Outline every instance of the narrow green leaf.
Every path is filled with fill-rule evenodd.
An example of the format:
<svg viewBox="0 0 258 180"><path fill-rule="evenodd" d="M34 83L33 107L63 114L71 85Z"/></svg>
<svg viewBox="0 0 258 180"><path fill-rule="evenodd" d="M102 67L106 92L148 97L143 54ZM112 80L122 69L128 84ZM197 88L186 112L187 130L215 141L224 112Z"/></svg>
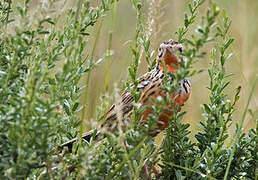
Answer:
<svg viewBox="0 0 258 180"><path fill-rule="evenodd" d="M65 110L65 112L68 113L66 114L70 116L71 114L70 108L71 109L69 102L65 99L64 102L63 106Z"/></svg>
<svg viewBox="0 0 258 180"><path fill-rule="evenodd" d="M226 43L224 47L224 49L226 49L233 43L234 39L230 38L232 39L229 39Z"/></svg>
<svg viewBox="0 0 258 180"><path fill-rule="evenodd" d="M79 104L80 103L76 102L73 107L72 110L74 113L76 111L79 106Z"/></svg>

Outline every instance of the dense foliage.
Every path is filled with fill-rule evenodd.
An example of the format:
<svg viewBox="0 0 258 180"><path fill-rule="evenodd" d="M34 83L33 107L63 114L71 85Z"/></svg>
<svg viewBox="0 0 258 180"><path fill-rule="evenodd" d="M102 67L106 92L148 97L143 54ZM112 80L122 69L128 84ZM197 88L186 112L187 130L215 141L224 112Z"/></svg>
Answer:
<svg viewBox="0 0 258 180"><path fill-rule="evenodd" d="M230 21L225 12L214 3L209 2L210 7L206 11L205 17L199 14L199 9L203 4L208 3L204 0L195 0L188 6L189 12L185 14L184 24L176 33L179 42L184 44L185 48L182 55L186 61L173 75L166 73L164 90L168 95L162 99L154 100L156 105L151 107L153 112L144 128L139 120L140 115L145 107L136 106L141 94L136 91L138 81L138 69L141 58L145 59L149 66L149 70L155 66L155 60L150 45L150 37L145 29L145 20L143 6L149 4L143 0L131 0L132 6L135 10L137 19L135 39L131 45L132 61L128 69L129 78L124 84L134 96L136 104L130 121L119 121L118 131L113 134L107 134L103 140L98 141L93 137L90 142L84 142L81 138L84 127L82 122L85 118L85 106L80 105L80 99L84 86L79 85L83 75L87 75L88 79L96 66L105 60L109 62L112 53L110 44L102 58L97 60L92 57L93 52L88 52L87 46L90 36L89 29L97 23L109 11L115 16L118 0L101 0L98 7L93 8L89 1L78 0L75 7L64 9L65 1L43 1L36 17L30 9L31 2L27 0L15 7L12 0L5 0L0 3L0 142L0 179L23 179L27 178L60 179L84 178L89 179L136 179L143 178L178 179L253 179L257 178L257 129L251 129L247 135L242 132L243 124L247 110L255 85L252 89L241 121L237 126L234 135L230 137L228 130L232 123L236 104L239 98L240 87L236 88L236 92L233 98L227 96L225 90L230 82L227 80L228 74L225 65L232 55L230 47L234 40L229 36ZM210 101L202 105L203 118L200 122L201 131L196 133L194 142L189 136L189 124L183 124L182 120L186 112L180 112L174 111L169 127L165 130L165 137L160 148L156 145L153 138L147 135L156 123L156 119L162 111L166 110L168 103L173 104L169 94L178 89L178 84L182 79L192 77L200 72L194 67L195 63L204 59L211 61L208 71L210 83L208 88L210 92ZM60 150L59 145L74 137L78 137L78 141L74 143L72 153L67 153L67 149ZM97 110L101 117L105 113L109 98L104 97L102 104ZM61 9L50 16L44 16L58 7ZM105 82L107 85L109 75L107 70ZM112 41L112 32L110 32L108 41ZM203 50L204 46L209 46L208 51ZM197 28L192 31L194 25L198 24ZM167 82L174 78L173 84ZM110 63L106 64L109 70Z"/></svg>

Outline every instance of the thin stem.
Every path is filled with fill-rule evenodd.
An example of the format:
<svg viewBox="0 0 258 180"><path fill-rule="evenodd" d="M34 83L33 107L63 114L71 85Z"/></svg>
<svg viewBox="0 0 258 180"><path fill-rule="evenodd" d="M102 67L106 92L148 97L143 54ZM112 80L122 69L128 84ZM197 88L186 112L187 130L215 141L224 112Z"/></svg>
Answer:
<svg viewBox="0 0 258 180"><path fill-rule="evenodd" d="M178 168L183 169L187 171L188 171L201 175L203 177L208 177L208 178L216 180L217 179L209 175L206 175L200 172L193 170L189 168L174 164L175 163L168 163L172 166Z"/></svg>
<svg viewBox="0 0 258 180"><path fill-rule="evenodd" d="M108 52L107 61L105 77L105 91L108 91L110 78L111 59L112 40L113 36L113 31L115 23L116 12L117 6L117 0L115 0L113 5L113 9L112 14L110 26L109 35L108 43L108 47L107 54Z"/></svg>
<svg viewBox="0 0 258 180"><path fill-rule="evenodd" d="M91 73L92 69L90 69L87 76L86 81L86 85L84 93L83 103L82 101L83 107L81 117L82 122L85 118L86 110L87 104L88 106L87 100L88 102L88 94L90 81ZM90 62L88 63L92 64L93 59L97 45L97 44L99 40L101 30L103 21L103 18L102 20L101 18L100 23L97 30L96 37L94 42L93 47L90 58Z"/></svg>
<svg viewBox="0 0 258 180"><path fill-rule="evenodd" d="M77 9L75 17L75 25L77 23L80 11L81 10L82 0L79 0L77 5Z"/></svg>
<svg viewBox="0 0 258 180"><path fill-rule="evenodd" d="M76 26L78 21L80 10L81 12L82 0L78 0L77 8L74 22L74 26L75 24ZM80 133L79 137L78 146L79 146L78 151L79 156L81 153L81 148L80 148L82 140L82 135L84 127L84 125L82 121L80 124L80 130L79 134ZM80 173L79 174L80 171L80 166L79 166L77 171L78 173L79 175ZM79 30L79 26L78 25L76 29ZM76 178L78 179L81 177L79 176ZM73 39L72 41L74 41Z"/></svg>
<svg viewBox="0 0 258 180"><path fill-rule="evenodd" d="M248 100L246 106L244 110L244 113L243 113L240 125L240 127L238 127L236 134L235 140L233 144L233 148L231 153L230 156L227 166L226 172L224 176L224 180L227 180L228 175L229 171L233 158L236 148L237 141L238 141L242 131L243 125L247 112L249 105L251 101L252 96L254 92L257 82L258 79L256 75L256 77L254 83L249 94Z"/></svg>
<svg viewBox="0 0 258 180"><path fill-rule="evenodd" d="M130 152L128 156L126 156L116 169L107 177L107 180L109 180L113 178L116 174L124 165L128 160L129 162L129 160L136 152L137 151L141 148L143 144L147 137L144 137L136 147Z"/></svg>
<svg viewBox="0 0 258 180"><path fill-rule="evenodd" d="M8 23L9 17L11 9L11 6L12 0L9 0L8 3L7 11L6 18L6 26Z"/></svg>

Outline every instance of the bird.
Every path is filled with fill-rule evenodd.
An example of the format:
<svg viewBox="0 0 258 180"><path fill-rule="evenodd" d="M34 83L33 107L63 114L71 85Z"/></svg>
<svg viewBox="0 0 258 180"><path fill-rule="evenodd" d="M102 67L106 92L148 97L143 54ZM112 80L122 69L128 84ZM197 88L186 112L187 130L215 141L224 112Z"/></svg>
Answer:
<svg viewBox="0 0 258 180"><path fill-rule="evenodd" d="M184 62L183 57L178 57L178 54L182 54L183 49L183 45L180 43L171 39L169 39L161 43L158 50L156 61L156 66L150 71L141 76L138 80L138 84L136 88L136 92L142 92L138 103L142 107L150 105L154 103L153 99L158 98L164 97L166 93L164 92L163 85L164 78L166 74L165 71L169 74L173 74L179 67L180 62ZM135 106L135 100L128 87L121 95L120 100L116 103L112 105L105 115L105 120L101 127L108 129L108 131L112 133L117 127L117 122L120 115L123 118L128 118L132 115L134 104ZM160 132L165 129L168 125L169 117L173 115L173 110L176 106L178 112L184 104L189 98L191 93L191 84L189 79L185 78L179 82L179 90L171 93L170 96L174 102L172 106L160 114L155 131L154 131L148 135L152 136L156 136ZM82 134L82 140L90 141L91 136L97 131L92 130ZM140 119L145 120L149 117L152 112L151 108L146 108L146 110L141 114ZM62 148L66 146L70 149L72 148L72 144L78 139L75 138L69 141L68 141L61 145ZM173 81L173 78L170 80Z"/></svg>

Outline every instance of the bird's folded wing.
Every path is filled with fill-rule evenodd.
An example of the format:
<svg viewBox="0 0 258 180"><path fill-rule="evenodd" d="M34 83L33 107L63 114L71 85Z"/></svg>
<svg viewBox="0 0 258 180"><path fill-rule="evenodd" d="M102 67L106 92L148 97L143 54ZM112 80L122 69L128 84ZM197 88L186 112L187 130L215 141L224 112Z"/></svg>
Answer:
<svg viewBox="0 0 258 180"><path fill-rule="evenodd" d="M117 111L121 111L121 113L122 117L126 117L129 112L133 109L134 98L133 96L127 88L122 95L120 101L117 103L112 105L108 112L106 114L106 122L109 123L112 121L117 119ZM159 73L159 69L158 71L156 67L155 69L141 76L138 80L139 82L137 86L136 91L145 91L143 90L150 85L153 79L153 77Z"/></svg>

